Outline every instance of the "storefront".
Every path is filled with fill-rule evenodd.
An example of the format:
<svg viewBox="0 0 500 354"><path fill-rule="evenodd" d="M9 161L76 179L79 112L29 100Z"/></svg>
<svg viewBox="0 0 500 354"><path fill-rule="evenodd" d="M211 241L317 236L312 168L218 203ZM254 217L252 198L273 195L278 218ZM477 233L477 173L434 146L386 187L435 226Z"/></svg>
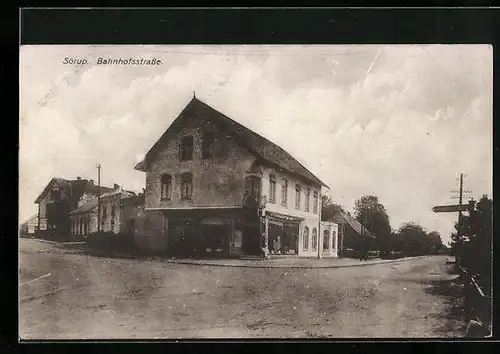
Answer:
<svg viewBox="0 0 500 354"><path fill-rule="evenodd" d="M270 255L298 255L300 222L304 219L295 217L287 216L271 212L266 213L267 233L268 242L267 240L268 251Z"/></svg>

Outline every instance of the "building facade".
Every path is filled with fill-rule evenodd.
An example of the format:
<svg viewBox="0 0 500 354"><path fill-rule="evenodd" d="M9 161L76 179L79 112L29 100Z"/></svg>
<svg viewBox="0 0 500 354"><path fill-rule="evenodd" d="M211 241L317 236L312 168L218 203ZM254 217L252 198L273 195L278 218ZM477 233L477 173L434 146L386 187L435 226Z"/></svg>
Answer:
<svg viewBox="0 0 500 354"><path fill-rule="evenodd" d="M114 189L110 192L102 194L99 202L97 196L88 200L88 196L83 196L79 207L70 212L70 233L73 239L84 239L90 234L98 231L111 232L116 234L125 233L135 233L134 216L143 205L144 197L129 191L123 190L120 186L115 184ZM99 216L98 213L98 205L100 205Z"/></svg>
<svg viewBox="0 0 500 354"><path fill-rule="evenodd" d="M69 238L70 234L70 219L69 215L70 211L78 207L78 204L84 194L88 198L89 195L96 197L99 192L104 193L112 190L112 188L102 187L98 188L98 186L94 184L93 180L86 180L78 177L74 180L68 180L60 178L53 178L47 185L35 201L38 205L38 209L37 232L41 237L58 240L64 240Z"/></svg>
<svg viewBox="0 0 500 354"><path fill-rule="evenodd" d="M175 256L212 255L222 257L242 256L293 255L308 257L326 256L333 257L337 252L332 250L333 224L321 224L320 219L322 189L327 186L280 147L229 118L197 99L193 99L146 155L144 160L135 168L146 173L145 206L144 211L147 216L143 227L148 233L147 237L154 250ZM324 231L328 231L328 252L323 252Z"/></svg>
<svg viewBox="0 0 500 354"><path fill-rule="evenodd" d="M348 213L341 213L334 214L333 220L338 226L338 248L341 253L349 254L349 252L355 251L353 252L359 251L365 248L372 249L376 249L376 236L362 224Z"/></svg>

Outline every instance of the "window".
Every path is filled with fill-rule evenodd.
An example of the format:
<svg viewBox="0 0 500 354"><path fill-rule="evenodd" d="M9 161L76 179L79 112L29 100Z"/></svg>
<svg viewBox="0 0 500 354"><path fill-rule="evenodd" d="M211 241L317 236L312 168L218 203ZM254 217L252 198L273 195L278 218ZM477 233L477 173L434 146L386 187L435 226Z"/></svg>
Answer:
<svg viewBox="0 0 500 354"><path fill-rule="evenodd" d="M314 191L313 202L313 211L314 213L318 213L318 192L316 191Z"/></svg>
<svg viewBox="0 0 500 354"><path fill-rule="evenodd" d="M308 212L310 211L310 188L306 188L305 191L305 211Z"/></svg>
<svg viewBox="0 0 500 354"><path fill-rule="evenodd" d="M208 159L213 157L214 155L214 140L215 142L214 134L210 132L205 132L202 138L202 159Z"/></svg>
<svg viewBox="0 0 500 354"><path fill-rule="evenodd" d="M191 136L186 136L181 139L180 148L180 157L181 161L188 161L193 159L193 137Z"/></svg>
<svg viewBox="0 0 500 354"><path fill-rule="evenodd" d="M329 230L325 230L324 232L323 239L323 249L324 251L328 251L329 249L329 238L330 240Z"/></svg>
<svg viewBox="0 0 500 354"><path fill-rule="evenodd" d="M115 222L115 207L114 203L111 207L111 228L114 228Z"/></svg>
<svg viewBox="0 0 500 354"><path fill-rule="evenodd" d="M250 202L254 204L258 204L260 201L260 178L256 176L250 176L246 178L246 198L250 198L247 202Z"/></svg>
<svg viewBox="0 0 500 354"><path fill-rule="evenodd" d="M281 204L285 206L287 205L287 197L288 187L288 183L286 179L283 179L282 182Z"/></svg>
<svg viewBox="0 0 500 354"><path fill-rule="evenodd" d="M79 220L79 234L82 235L83 233L83 217L80 217Z"/></svg>
<svg viewBox="0 0 500 354"><path fill-rule="evenodd" d="M102 214L100 224L101 222L101 230L103 229L105 221L106 215L106 205L103 205L102 208Z"/></svg>
<svg viewBox="0 0 500 354"><path fill-rule="evenodd" d="M296 191L295 206L296 209L300 209L301 190L301 187L298 183L295 188Z"/></svg>
<svg viewBox="0 0 500 354"><path fill-rule="evenodd" d="M88 230L89 218L87 217L85 217L84 222L85 220L84 229L84 234L85 236L88 235Z"/></svg>
<svg viewBox="0 0 500 354"><path fill-rule="evenodd" d="M336 247L337 234L336 231L333 231L332 242L332 249L335 249Z"/></svg>
<svg viewBox="0 0 500 354"><path fill-rule="evenodd" d="M269 196L269 202L274 203L275 203L276 199L276 178L274 174L271 174L269 178L270 179Z"/></svg>
<svg viewBox="0 0 500 354"><path fill-rule="evenodd" d="M171 175L167 174L163 174L161 177L161 199L164 200L169 200L171 199L172 189L172 180Z"/></svg>
<svg viewBox="0 0 500 354"><path fill-rule="evenodd" d="M312 248L313 250L317 250L318 237L317 233L317 229L315 228L313 228L312 235Z"/></svg>
<svg viewBox="0 0 500 354"><path fill-rule="evenodd" d="M61 190L58 188L56 188L51 191L51 199L55 201L59 201L61 197Z"/></svg>
<svg viewBox="0 0 500 354"><path fill-rule="evenodd" d="M193 188L192 181L192 174L190 173L185 173L181 175L181 199L191 199L192 197L192 186Z"/></svg>
<svg viewBox="0 0 500 354"><path fill-rule="evenodd" d="M308 250L309 246L309 228L307 227L304 228L303 237L303 248L304 250Z"/></svg>

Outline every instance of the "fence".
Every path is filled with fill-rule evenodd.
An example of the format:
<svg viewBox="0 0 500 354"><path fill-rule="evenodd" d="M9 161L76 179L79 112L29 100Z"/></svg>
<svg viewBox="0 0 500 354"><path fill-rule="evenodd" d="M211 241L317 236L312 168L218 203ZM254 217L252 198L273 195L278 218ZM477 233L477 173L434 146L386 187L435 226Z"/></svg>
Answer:
<svg viewBox="0 0 500 354"><path fill-rule="evenodd" d="M492 302L492 297L484 292L478 284L474 275L472 275L464 268L459 266L461 276L464 281L464 310L466 314L466 320L469 324L473 321L483 328L484 336L488 335L491 331L491 324L492 310L491 306Z"/></svg>

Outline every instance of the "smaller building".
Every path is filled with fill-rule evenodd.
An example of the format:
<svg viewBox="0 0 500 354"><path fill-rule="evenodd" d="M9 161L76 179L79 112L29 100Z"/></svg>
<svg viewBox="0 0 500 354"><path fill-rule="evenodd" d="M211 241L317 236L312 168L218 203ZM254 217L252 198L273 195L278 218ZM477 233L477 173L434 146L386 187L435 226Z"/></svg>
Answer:
<svg viewBox="0 0 500 354"><path fill-rule="evenodd" d="M356 219L348 213L337 213L333 219L336 224L338 224L338 243L339 241L338 249L344 253L352 250L354 251L358 251L366 247L369 249L374 249L376 238L370 230L369 230Z"/></svg>
<svg viewBox="0 0 500 354"><path fill-rule="evenodd" d="M40 237L55 240L66 240L70 233L70 220L69 215L70 211L75 209L82 205L85 198L89 200L101 193L109 192L114 189L102 186L98 187L93 180L88 180L78 177L74 180L70 180L54 177L47 185L35 201L38 205L38 209L37 232Z"/></svg>
<svg viewBox="0 0 500 354"><path fill-rule="evenodd" d="M85 202L80 203L78 208L70 212L70 233L73 239L84 238L90 234L97 231L112 232L116 234L125 233L133 233L135 230L135 219L134 217L143 206L143 196L130 191L124 190L119 185L115 184L114 189L110 192L101 195L100 202L97 197L91 198L85 196L82 198L87 198ZM98 204L100 204L100 209L98 212Z"/></svg>
<svg viewBox="0 0 500 354"><path fill-rule="evenodd" d="M321 221L320 236L321 258L338 258L338 224L331 222L325 221Z"/></svg>
<svg viewBox="0 0 500 354"><path fill-rule="evenodd" d="M34 237L38 226L38 214L35 214L22 223L20 229L20 237Z"/></svg>

